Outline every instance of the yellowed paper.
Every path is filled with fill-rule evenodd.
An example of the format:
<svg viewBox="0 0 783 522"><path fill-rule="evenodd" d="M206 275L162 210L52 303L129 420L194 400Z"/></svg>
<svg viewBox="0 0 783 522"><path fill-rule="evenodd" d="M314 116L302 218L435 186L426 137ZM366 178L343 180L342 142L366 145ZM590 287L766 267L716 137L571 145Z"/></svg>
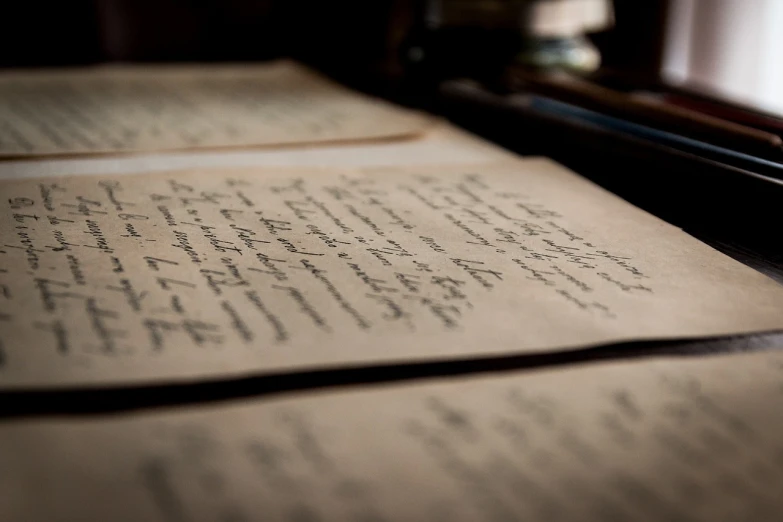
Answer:
<svg viewBox="0 0 783 522"><path fill-rule="evenodd" d="M0 519L9 520L215 521L335 521L356 520L473 522L477 521L586 522L629 521L777 521L783 508L780 486L783 479L783 356L778 352L703 359L642 361L441 382L317 394L236 403L226 406L123 416L102 420L8 422L0 425Z"/></svg>
<svg viewBox="0 0 783 522"><path fill-rule="evenodd" d="M176 172L137 176L103 176L3 182L0 187L6 199L0 228L0 338L3 354L0 384L5 387L143 382L158 379L201 379L298 369L526 353L575 348L620 340L701 336L783 328L783 287L547 160L534 159L471 167L414 167L351 169L266 169Z"/></svg>
<svg viewBox="0 0 783 522"><path fill-rule="evenodd" d="M11 72L0 75L0 156L19 156L76 154L317 143L414 136L429 125L426 117L346 89L292 62L274 62L266 65L164 67L112 66L72 71Z"/></svg>
<svg viewBox="0 0 783 522"><path fill-rule="evenodd" d="M50 177L63 177L75 174L120 175L191 169L262 167L357 167L439 165L447 164L464 166L515 159L519 156L444 122L437 122L418 139L333 144L328 146L298 147L273 147L255 150L209 150L103 156L46 157L0 160L0 179L20 179Z"/></svg>

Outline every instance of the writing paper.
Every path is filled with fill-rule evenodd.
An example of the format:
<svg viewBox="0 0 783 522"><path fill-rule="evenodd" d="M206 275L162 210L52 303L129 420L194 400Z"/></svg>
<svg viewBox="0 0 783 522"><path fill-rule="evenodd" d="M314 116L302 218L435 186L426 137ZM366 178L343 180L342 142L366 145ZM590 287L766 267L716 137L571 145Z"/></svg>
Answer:
<svg viewBox="0 0 783 522"><path fill-rule="evenodd" d="M5 199L0 229L0 385L8 387L140 383L158 380L202 379L291 370L539 352L631 339L701 336L776 329L783 325L783 288L548 160L533 159L471 166L305 169L198 170L133 176L91 176L0 182Z"/></svg>
<svg viewBox="0 0 783 522"><path fill-rule="evenodd" d="M134 154L119 156L77 156L71 157L10 159L0 162L0 179L18 179L93 174L101 175L130 174L189 169L255 167L314 167L333 166L342 167L436 165L448 164L465 165L501 161L518 156L445 122L437 122L425 133L416 139L408 140L333 144L329 146L267 148L255 150L186 151L161 153Z"/></svg>
<svg viewBox="0 0 783 522"><path fill-rule="evenodd" d="M122 416L100 420L46 420L0 424L0 516L3 520L296 521L434 521L718 521L777 520L783 505L779 490L783 475L783 356L778 352L691 360L636 361L488 377L248 401L229 405Z"/></svg>
<svg viewBox="0 0 783 522"><path fill-rule="evenodd" d="M109 66L78 70L11 72L0 75L0 156L60 155L335 142L351 140L411 137L428 127L427 117L348 90L292 62L281 61L262 65L202 66Z"/></svg>

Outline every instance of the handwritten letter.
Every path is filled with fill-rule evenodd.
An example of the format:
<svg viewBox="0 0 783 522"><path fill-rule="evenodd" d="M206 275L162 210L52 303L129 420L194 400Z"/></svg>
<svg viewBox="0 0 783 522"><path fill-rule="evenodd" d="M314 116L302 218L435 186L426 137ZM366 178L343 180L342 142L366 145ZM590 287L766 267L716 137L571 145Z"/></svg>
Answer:
<svg viewBox="0 0 783 522"><path fill-rule="evenodd" d="M73 177L0 183L4 197L0 227L0 386L72 385L218 377L287 369L521 353L582 347L619 340L725 334L783 328L783 288L549 161L533 159L478 167L207 171L117 177Z"/></svg>

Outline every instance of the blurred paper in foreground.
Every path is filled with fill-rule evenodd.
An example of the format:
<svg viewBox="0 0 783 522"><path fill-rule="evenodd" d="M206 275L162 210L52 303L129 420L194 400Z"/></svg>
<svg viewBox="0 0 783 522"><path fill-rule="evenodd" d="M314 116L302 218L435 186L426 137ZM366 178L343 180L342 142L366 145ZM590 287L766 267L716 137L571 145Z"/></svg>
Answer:
<svg viewBox="0 0 783 522"><path fill-rule="evenodd" d="M783 356L778 352L692 360L684 359L616 363L508 375L293 396L96 420L60 420L8 422L0 426L0 519L11 521L91 520L171 522L178 521L456 521L604 522L611 521L774 521L783 509L780 487L783 477Z"/></svg>

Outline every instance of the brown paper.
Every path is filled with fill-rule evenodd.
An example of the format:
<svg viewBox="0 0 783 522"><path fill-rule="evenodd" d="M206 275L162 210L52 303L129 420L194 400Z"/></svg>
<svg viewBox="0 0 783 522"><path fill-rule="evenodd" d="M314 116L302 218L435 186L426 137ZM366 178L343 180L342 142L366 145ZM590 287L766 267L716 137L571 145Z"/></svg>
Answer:
<svg viewBox="0 0 783 522"><path fill-rule="evenodd" d="M31 522L56 520L171 521L339 521L352 520L591 522L624 521L777 521L783 506L780 490L783 474L783 356L778 352L703 359L672 359L609 364L517 374L250 401L215 407L126 415L100 420L54 420L0 423L0 519Z"/></svg>
<svg viewBox="0 0 783 522"><path fill-rule="evenodd" d="M133 176L98 176L0 182L6 202L0 224L0 387L143 383L156 380L209 379L279 371L531 353L576 348L624 340L705 336L777 329L783 326L783 287L547 160L533 159L473 166L304 169L205 170Z"/></svg>
<svg viewBox="0 0 783 522"><path fill-rule="evenodd" d="M292 62L274 62L266 65L222 66L107 66L94 69L5 73L0 76L0 156L60 155L302 144L412 137L428 127L429 118L346 89Z"/></svg>

